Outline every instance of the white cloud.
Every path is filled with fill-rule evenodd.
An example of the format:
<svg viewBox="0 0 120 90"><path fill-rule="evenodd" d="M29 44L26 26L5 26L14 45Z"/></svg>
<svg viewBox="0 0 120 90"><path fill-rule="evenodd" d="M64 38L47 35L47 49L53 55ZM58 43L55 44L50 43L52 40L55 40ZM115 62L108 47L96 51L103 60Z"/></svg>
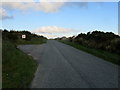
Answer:
<svg viewBox="0 0 120 90"><path fill-rule="evenodd" d="M4 2L3 1L2 6L6 8L6 7L12 9L25 10L31 9L41 11L49 13L47 12L51 13L52 12L56 12L66 3L64 2L44 2L47 0L41 0L41 2L36 2L38 3L34 2L24 2L26 3L20 2Z"/></svg>
<svg viewBox="0 0 120 90"><path fill-rule="evenodd" d="M23 11L28 10L32 10L30 9L40 11L48 13L52 13L57 12L63 7L66 6L70 7L68 6L79 6L80 8L83 7L87 7L87 5L88 7L87 2L82 3L78 2L80 3L76 2L78 3L70 2L68 1L70 0L16 0L18 1L14 0L9 0L9 2L5 2L8 1L6 0L4 2L0 3L1 5L2 3L1 7L5 9L6 11L9 10L15 10L13 9L18 10L22 10ZM13 18L10 16L5 16L7 17L4 16L7 20L7 18ZM0 15L2 16L4 15Z"/></svg>
<svg viewBox="0 0 120 90"><path fill-rule="evenodd" d="M44 2L118 2L120 0L42 0ZM42 1L40 0L1 0L0 2L31 2L38 1L36 2Z"/></svg>
<svg viewBox="0 0 120 90"><path fill-rule="evenodd" d="M42 33L37 35L42 35L48 38L48 39L52 39L65 36L66 37L72 37L74 35L69 33L59 34L50 34Z"/></svg>
<svg viewBox="0 0 120 90"><path fill-rule="evenodd" d="M13 0L15 2L4 2L0 3L3 5L1 5L3 9L4 8L6 10L15 10L13 9L17 10L21 10L24 11L29 9L30 11L30 9L44 12L48 13L52 13L57 12L63 7L66 6L70 7L68 6L76 6L83 7L87 7L87 2L82 3L78 2L80 3L68 2L68 0L42 0L35 2L35 0L31 0L28 2L27 3L28 0L23 1L25 0L18 0L18 2L17 2Z"/></svg>
<svg viewBox="0 0 120 90"><path fill-rule="evenodd" d="M9 16L5 9L1 8L0 9L0 19L4 19L2 20L7 19L12 19L13 17L14 16Z"/></svg>
<svg viewBox="0 0 120 90"><path fill-rule="evenodd" d="M54 26L43 26L45 27L41 27L37 29L33 30L32 29L32 33L36 33L37 34L42 35L48 38L55 38L64 36L68 37L73 35L73 34L77 33L77 31L72 29L60 27Z"/></svg>
<svg viewBox="0 0 120 90"><path fill-rule="evenodd" d="M35 33L44 33L51 34L54 33L52 34L59 33L69 33L73 31L72 29L62 28L64 27L51 26L47 26L45 27L41 27L35 30L32 31Z"/></svg>
<svg viewBox="0 0 120 90"><path fill-rule="evenodd" d="M1 0L0 2L34 2L36 0Z"/></svg>
<svg viewBox="0 0 120 90"><path fill-rule="evenodd" d="M58 35L46 34L38 34L46 37L49 39L50 39L53 38L51 39L58 37Z"/></svg>
<svg viewBox="0 0 120 90"><path fill-rule="evenodd" d="M39 3L37 7L34 9L40 10L46 12L56 12L66 3L64 2L53 2L55 3L51 2L43 2ZM43 1L44 0L42 0L42 1Z"/></svg>
<svg viewBox="0 0 120 90"><path fill-rule="evenodd" d="M75 3L76 2L68 2L68 0L36 0L38 1L34 0L28 0L30 1L26 0L25 1L23 0L18 0L17 2L14 0L9 0L11 1L15 1L13 2L4 2L0 3L3 9L4 8L6 10L15 10L13 9L18 10L24 11L27 10L32 10L30 9L40 11L48 13L52 13L57 12L62 8L65 6L69 6L67 7L72 6L79 6L80 8L83 7L87 7L87 5L88 7L87 2L83 2L85 3L81 2L77 3L79 2Z"/></svg>

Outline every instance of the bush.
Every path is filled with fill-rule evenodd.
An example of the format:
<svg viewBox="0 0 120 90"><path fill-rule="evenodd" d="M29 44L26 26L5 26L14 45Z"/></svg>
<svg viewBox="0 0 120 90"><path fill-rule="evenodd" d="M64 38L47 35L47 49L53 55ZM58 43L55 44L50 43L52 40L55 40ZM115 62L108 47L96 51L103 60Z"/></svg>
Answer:
<svg viewBox="0 0 120 90"><path fill-rule="evenodd" d="M82 33L75 37L73 41L76 43L89 47L99 49L104 50L115 53L120 53L120 37L119 36L114 34L115 33L110 32L106 32L106 33L99 31L92 31L94 32L89 32L86 34L84 34Z"/></svg>
<svg viewBox="0 0 120 90"><path fill-rule="evenodd" d="M18 39L18 38L17 34L13 33L9 34L8 33L8 38L13 41L19 40Z"/></svg>

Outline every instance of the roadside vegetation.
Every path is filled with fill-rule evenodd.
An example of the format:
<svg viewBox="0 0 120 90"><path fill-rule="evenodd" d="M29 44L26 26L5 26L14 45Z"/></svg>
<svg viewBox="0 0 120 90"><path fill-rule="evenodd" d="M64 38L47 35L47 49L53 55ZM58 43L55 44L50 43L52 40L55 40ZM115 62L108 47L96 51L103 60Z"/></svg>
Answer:
<svg viewBox="0 0 120 90"><path fill-rule="evenodd" d="M37 68L37 62L30 56L29 56L17 48L17 45L22 44L39 44L44 43L48 40L45 37L36 35L37 34L33 34L27 31L9 31L5 30L3 31L2 29L2 39L3 37L2 44L2 88L28 88L34 76L35 72ZM27 36L27 38L23 40L21 37L21 34L26 34Z"/></svg>
<svg viewBox="0 0 120 90"><path fill-rule="evenodd" d="M108 32L104 33L106 32L96 31L92 31L94 32L89 32L86 34L80 33L82 34L80 34L75 37L75 36L67 38L65 37L60 38L56 38L56 40L58 40L64 43L72 46L79 49L94 55L104 59L105 60L112 62L112 63L120 65L120 36L116 35L115 34L111 32Z"/></svg>
<svg viewBox="0 0 120 90"><path fill-rule="evenodd" d="M31 33L32 32L26 31L15 31L13 30L9 31L5 29L6 30L2 30L2 39L4 40L8 40L17 45L24 44L41 44L46 42L47 40L47 38L46 37ZM22 38L22 35L26 35L26 38Z"/></svg>

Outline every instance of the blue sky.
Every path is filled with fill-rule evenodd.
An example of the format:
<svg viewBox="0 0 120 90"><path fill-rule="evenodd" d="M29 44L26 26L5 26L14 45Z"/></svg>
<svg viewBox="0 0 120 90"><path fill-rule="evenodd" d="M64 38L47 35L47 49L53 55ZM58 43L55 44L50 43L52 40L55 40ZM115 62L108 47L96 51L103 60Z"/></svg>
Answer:
<svg viewBox="0 0 120 90"><path fill-rule="evenodd" d="M0 28L5 29L12 30L10 29L19 30L28 30L35 33L42 35L44 35L49 38L52 38L60 36L69 36L76 35L80 33L85 33L89 31L93 31L96 30L108 32L118 33L118 4L117 2L113 2L95 3L96 2L82 3L77 2L75 3L60 4L60 6L54 6L54 8L49 8L49 6L39 10L37 10L33 7L25 9L25 10L20 8L19 6L9 8L3 5L2 9L3 8L5 10L6 14L6 18L1 19L2 23L2 27L0 27ZM11 16L13 18L10 18ZM8 16L9 18L7 18Z"/></svg>

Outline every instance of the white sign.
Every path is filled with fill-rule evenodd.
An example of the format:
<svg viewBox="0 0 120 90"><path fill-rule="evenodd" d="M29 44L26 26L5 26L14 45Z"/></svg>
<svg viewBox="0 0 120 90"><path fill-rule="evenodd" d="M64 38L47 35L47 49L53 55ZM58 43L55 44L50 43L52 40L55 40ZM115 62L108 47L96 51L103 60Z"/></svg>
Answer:
<svg viewBox="0 0 120 90"><path fill-rule="evenodd" d="M25 37L26 39L26 35L22 35L23 40Z"/></svg>

